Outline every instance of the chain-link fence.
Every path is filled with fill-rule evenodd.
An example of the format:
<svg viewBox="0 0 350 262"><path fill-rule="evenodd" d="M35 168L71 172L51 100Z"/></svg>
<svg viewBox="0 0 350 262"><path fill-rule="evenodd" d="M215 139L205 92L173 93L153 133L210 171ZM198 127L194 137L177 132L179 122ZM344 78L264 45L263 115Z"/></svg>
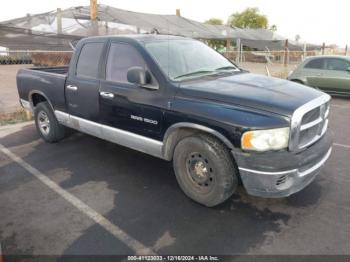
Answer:
<svg viewBox="0 0 350 262"><path fill-rule="evenodd" d="M289 72L291 71L306 58L308 57L324 55L348 55L348 52L344 51L339 51L330 49L332 50L319 50L297 51L282 50L274 51L229 51L222 54L229 59L234 62L241 67L253 73L257 73L281 78L286 78Z"/></svg>
<svg viewBox="0 0 350 262"><path fill-rule="evenodd" d="M271 64L275 63L280 64L298 64L302 62L306 57L309 57L321 55L347 55L345 51L338 51L334 50L324 51L320 50L302 51L288 51L280 50L278 51L229 51L224 53L225 56L231 60L237 63L247 62L256 63L266 63Z"/></svg>
<svg viewBox="0 0 350 262"><path fill-rule="evenodd" d="M35 66L60 66L69 64L72 55L72 51L46 51L42 50L34 51L19 50L17 51L0 51L0 65L28 64L32 64Z"/></svg>
<svg viewBox="0 0 350 262"><path fill-rule="evenodd" d="M237 64L246 63L254 63L277 64L286 65L291 64L293 65L301 63L306 57L321 55L323 54L328 55L345 55L345 52L338 52L334 51L322 52L321 50L303 51L284 51L279 50L277 51L229 51L224 53L224 56L237 63ZM23 50L18 50L16 51L0 51L0 65L21 64L32 64L35 66L60 66L69 64L73 51L60 51L38 50L33 51Z"/></svg>

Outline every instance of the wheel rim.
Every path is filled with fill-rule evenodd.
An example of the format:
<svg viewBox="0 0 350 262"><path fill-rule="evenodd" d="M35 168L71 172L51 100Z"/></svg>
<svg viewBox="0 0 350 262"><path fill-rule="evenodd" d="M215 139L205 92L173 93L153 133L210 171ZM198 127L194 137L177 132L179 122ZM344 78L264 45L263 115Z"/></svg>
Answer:
<svg viewBox="0 0 350 262"><path fill-rule="evenodd" d="M189 178L192 183L199 192L205 193L209 192L213 188L214 182L214 171L207 157L206 158L203 154L196 152L189 154L186 160L186 167Z"/></svg>
<svg viewBox="0 0 350 262"><path fill-rule="evenodd" d="M38 125L40 130L42 134L47 135L49 134L50 130L50 122L48 117L45 111L40 111L38 115Z"/></svg>

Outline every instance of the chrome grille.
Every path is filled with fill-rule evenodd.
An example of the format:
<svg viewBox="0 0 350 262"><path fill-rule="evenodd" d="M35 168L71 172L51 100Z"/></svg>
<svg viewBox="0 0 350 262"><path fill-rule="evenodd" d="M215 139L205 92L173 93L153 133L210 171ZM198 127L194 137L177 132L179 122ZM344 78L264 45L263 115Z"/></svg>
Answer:
<svg viewBox="0 0 350 262"><path fill-rule="evenodd" d="M324 95L308 103L297 109L293 115L291 123L291 131L290 144L289 146L290 150L299 150L304 148L312 144L322 137L325 132L326 132L328 124L328 117L330 104L329 103L330 99L330 95Z"/></svg>
<svg viewBox="0 0 350 262"><path fill-rule="evenodd" d="M320 116L320 107L318 107L310 111L303 116L301 125L304 125L313 121L317 120Z"/></svg>

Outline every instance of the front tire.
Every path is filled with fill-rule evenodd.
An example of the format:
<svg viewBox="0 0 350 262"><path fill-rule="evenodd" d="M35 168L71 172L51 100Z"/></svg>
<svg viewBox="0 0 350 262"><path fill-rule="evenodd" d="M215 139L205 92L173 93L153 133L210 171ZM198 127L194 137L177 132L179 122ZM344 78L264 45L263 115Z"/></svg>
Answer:
<svg viewBox="0 0 350 262"><path fill-rule="evenodd" d="M236 190L238 182L237 173L233 163L232 157L226 146L216 139L207 135L197 135L184 138L177 145L174 152L173 162L175 174L179 185L186 195L195 201L209 207L215 206L227 200Z"/></svg>
<svg viewBox="0 0 350 262"><path fill-rule="evenodd" d="M53 143L57 142L61 140L65 137L65 127L59 123L50 106L48 102L41 102L35 107L34 112L35 122L37 130L40 135L46 142Z"/></svg>

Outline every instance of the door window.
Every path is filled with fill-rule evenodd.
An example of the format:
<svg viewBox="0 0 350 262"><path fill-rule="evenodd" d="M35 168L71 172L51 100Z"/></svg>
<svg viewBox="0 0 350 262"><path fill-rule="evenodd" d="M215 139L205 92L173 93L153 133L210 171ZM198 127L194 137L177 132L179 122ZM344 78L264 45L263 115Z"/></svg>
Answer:
<svg viewBox="0 0 350 262"><path fill-rule="evenodd" d="M350 63L344 60L335 58L329 58L326 63L327 65L327 67L325 67L329 70L344 71L346 71L350 67Z"/></svg>
<svg viewBox="0 0 350 262"><path fill-rule="evenodd" d="M76 71L76 75L80 77L94 78L98 78L99 61L103 48L104 43L88 43L83 46L78 59Z"/></svg>
<svg viewBox="0 0 350 262"><path fill-rule="evenodd" d="M316 58L318 59L314 59L308 62L304 67L304 68L311 69L324 69L324 59L322 58Z"/></svg>
<svg viewBox="0 0 350 262"><path fill-rule="evenodd" d="M128 70L132 67L141 67L147 70L147 65L140 53L134 47L127 44L121 43L112 43L109 52L107 61L106 72L106 80L118 82L127 83L127 74Z"/></svg>

